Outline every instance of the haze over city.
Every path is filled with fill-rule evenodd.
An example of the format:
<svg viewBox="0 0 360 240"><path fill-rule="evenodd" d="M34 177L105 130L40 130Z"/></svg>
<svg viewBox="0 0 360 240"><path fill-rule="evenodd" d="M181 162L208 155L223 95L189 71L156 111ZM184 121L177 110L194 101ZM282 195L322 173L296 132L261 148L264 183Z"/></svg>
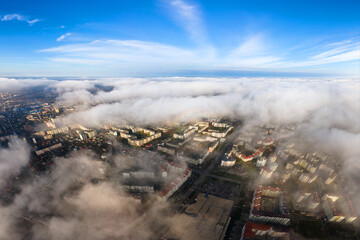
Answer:
<svg viewBox="0 0 360 240"><path fill-rule="evenodd" d="M203 1L198 0L110 1L15 1L0 1L0 240L29 240L202 239L247 240L360 239L360 174L360 23L358 12L360 5L358 1Z"/></svg>

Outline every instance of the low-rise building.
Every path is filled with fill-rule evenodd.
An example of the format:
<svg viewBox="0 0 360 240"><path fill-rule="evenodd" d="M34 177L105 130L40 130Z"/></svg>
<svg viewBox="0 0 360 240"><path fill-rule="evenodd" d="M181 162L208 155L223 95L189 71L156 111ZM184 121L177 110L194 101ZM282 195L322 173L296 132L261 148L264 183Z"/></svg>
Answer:
<svg viewBox="0 0 360 240"><path fill-rule="evenodd" d="M336 195L331 195L327 194L323 196L322 200L323 200L322 204L323 208L328 220L332 222L341 222L344 220L349 223L352 222L357 219L357 215L352 203L352 202L348 196Z"/></svg>
<svg viewBox="0 0 360 240"><path fill-rule="evenodd" d="M158 194L158 198L163 200L167 200L176 190L180 188L180 187L186 180L190 178L192 172L191 169L171 162L167 162L162 165L162 170L161 168L162 173L162 177L166 178L170 173L174 173L179 174L179 176L169 184L165 186L163 190Z"/></svg>
<svg viewBox="0 0 360 240"><path fill-rule="evenodd" d="M187 126L189 127L184 127L180 129L175 133L173 134L173 138L184 139L186 139L193 134L198 130L198 126Z"/></svg>
<svg viewBox="0 0 360 240"><path fill-rule="evenodd" d="M142 146L152 141L161 137L162 136L161 132L157 132L154 130L138 127L127 126L124 128L114 128L113 126L112 130L116 130L121 134L119 134L121 138L127 139L129 145L136 146Z"/></svg>
<svg viewBox="0 0 360 240"><path fill-rule="evenodd" d="M208 156L213 149L217 147L217 142L214 143L210 142L202 142L192 141L187 143L179 154L179 156L185 160L187 162L195 165L202 164Z"/></svg>
<svg viewBox="0 0 360 240"><path fill-rule="evenodd" d="M325 182L325 183L329 185L333 183L337 176L338 175L334 174L333 175L328 177Z"/></svg>
<svg viewBox="0 0 360 240"><path fill-rule="evenodd" d="M265 186L261 186L256 188L253 199L250 213L249 218L254 221L258 221L268 223L274 223L284 225L290 225L290 217L287 208L287 202L284 195L283 191L279 188L269 187Z"/></svg>
<svg viewBox="0 0 360 240"><path fill-rule="evenodd" d="M304 183L311 183L315 181L316 180L318 176L316 174L308 173L303 173L299 176L299 180Z"/></svg>
<svg viewBox="0 0 360 240"><path fill-rule="evenodd" d="M273 154L270 154L269 159L270 162L275 162L277 159L277 155L275 153L271 153Z"/></svg>
<svg viewBox="0 0 360 240"><path fill-rule="evenodd" d="M202 131L202 134L207 135L218 138L224 138L230 133L233 128L233 127L226 123L212 122L211 121L210 127L206 128L206 130Z"/></svg>
<svg viewBox="0 0 360 240"><path fill-rule="evenodd" d="M270 136L266 136L263 140L262 143L264 146L268 146L273 144L275 140L274 138Z"/></svg>
<svg viewBox="0 0 360 240"><path fill-rule="evenodd" d="M231 167L235 165L236 161L237 160L231 157L232 152L228 152L230 153L225 153L224 157L221 161L221 166L227 167Z"/></svg>
<svg viewBox="0 0 360 240"><path fill-rule="evenodd" d="M219 144L219 143L217 140L215 143L214 141L211 145L210 143L209 149L209 153L213 152L217 147Z"/></svg>
<svg viewBox="0 0 360 240"><path fill-rule="evenodd" d="M162 237L163 240L169 240L173 239L182 240L196 239L197 240L215 240L224 239L224 237L230 221L229 217L233 206L233 201L211 195L207 195L203 193L199 193L197 196L197 201L185 209L185 213L176 214L172 220L173 225L168 230Z"/></svg>
<svg viewBox="0 0 360 240"><path fill-rule="evenodd" d="M251 161L256 158L261 157L262 157L264 149L262 148L255 149L255 152L253 154L249 155L244 154L243 152L239 150L235 145L233 148L233 152L234 156L235 156L240 159L244 162L248 162Z"/></svg>
<svg viewBox="0 0 360 240"><path fill-rule="evenodd" d="M295 193L294 198L294 209L299 211L299 212L304 214L307 215L316 213L319 209L320 203L320 199L317 192L311 192L299 191Z"/></svg>
<svg viewBox="0 0 360 240"><path fill-rule="evenodd" d="M265 166L263 167L262 167L259 174L264 178L267 179L271 178L274 172L269 168L270 167Z"/></svg>
<svg viewBox="0 0 360 240"><path fill-rule="evenodd" d="M205 142L205 141L212 142L217 141L217 138L210 136L206 135L196 134L193 138L194 141Z"/></svg>
<svg viewBox="0 0 360 240"><path fill-rule="evenodd" d="M264 167L266 165L267 161L268 160L264 157L257 159L255 166L261 168L259 167Z"/></svg>
<svg viewBox="0 0 360 240"><path fill-rule="evenodd" d="M43 154L47 152L51 152L49 151L57 149L64 147L62 145L62 143L58 143L56 144L55 144L51 146L44 148L40 150L35 151L36 155L38 155L38 156Z"/></svg>
<svg viewBox="0 0 360 240"><path fill-rule="evenodd" d="M240 239L241 240L290 240L289 231L287 228L280 227L276 227L268 225L250 222L247 222L243 228L242 235Z"/></svg>

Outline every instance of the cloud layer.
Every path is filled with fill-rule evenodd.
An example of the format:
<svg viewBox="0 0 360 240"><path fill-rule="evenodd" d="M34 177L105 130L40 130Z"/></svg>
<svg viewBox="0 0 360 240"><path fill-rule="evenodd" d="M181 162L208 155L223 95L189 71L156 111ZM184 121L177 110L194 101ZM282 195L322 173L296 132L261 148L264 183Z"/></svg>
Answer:
<svg viewBox="0 0 360 240"><path fill-rule="evenodd" d="M57 93L57 104L75 106L76 111L58 119L59 123L77 123L91 127L100 127L108 123L119 125L123 124L150 125L176 124L186 121L194 121L204 117L228 117L242 120L244 127L267 123L290 124L298 125L294 136L304 142L310 147L334 155L342 167L339 175L347 184L342 190L353 195L356 204L360 199L357 176L360 171L359 155L360 133L360 84L358 79L310 79L288 78L179 78L148 78L80 80L65 80L61 81L36 79L30 80L4 79L2 86L11 89L23 89L27 87L40 86ZM15 223L22 219L32 216L31 231L33 239L47 240L80 239L148 239L158 234L157 230L172 223L167 213L168 207L155 200L145 212L141 211L136 202L131 199L117 187L119 183L111 180L96 184L91 183L91 178L102 178L93 156L88 153L78 153L66 158L55 159L55 167L49 175L33 179L21 185L21 192L16 195L12 204L0 207L0 214L5 217L0 220L0 234L9 239L19 239L20 232L14 230ZM28 161L29 149L21 140L13 140L9 149L0 149L0 187L5 186L11 175L16 175ZM115 158L116 167L121 167L126 159L120 155ZM142 153L134 158L143 159L147 157ZM159 159L149 155L149 159Z"/></svg>
<svg viewBox="0 0 360 240"><path fill-rule="evenodd" d="M297 128L295 137L308 143L306 147L332 154L343 167L341 175L354 184L347 184L346 192L357 192L356 177L360 171L359 153L360 135L360 83L358 79L328 79L320 78L316 79L282 78L154 78L152 79L128 79L101 81L105 85L114 87L112 91L97 91L96 93L75 87L71 90L67 87L65 81L61 87L56 87L59 93L58 102L62 104L76 104L78 110L66 116L63 120L70 123L79 122L88 126L101 126L108 123L118 125L124 124L147 125L176 124L186 121L195 121L205 117L228 117L243 120L244 126L273 123L280 124L295 124ZM89 82L88 89L95 86ZM355 198L360 201L360 195Z"/></svg>
<svg viewBox="0 0 360 240"><path fill-rule="evenodd" d="M299 79L293 78L289 79L279 78L158 78L154 79L131 79L109 80L101 83L114 88L111 92L99 91L94 94L90 91L96 82L62 82L55 87L60 94L58 98L59 103L78 105L82 110L66 117L67 119L91 125L101 125L107 122L126 121L138 124L151 124L177 120L178 121L195 119L202 116L207 117L225 116L241 118L250 121L296 123L310 121L329 127L336 124L338 127L359 129L358 122L356 117L360 112L358 103L359 99L358 91L359 85L357 80L351 80ZM342 124L345 119L353 124ZM80 85L84 88L78 88L76 84ZM83 87L87 84L87 90ZM320 121L328 119L322 123Z"/></svg>
<svg viewBox="0 0 360 240"><path fill-rule="evenodd" d="M83 152L74 154L67 158L58 158L54 160L55 164L50 173L30 178L19 186L20 190L11 203L5 206L0 206L0 212L2 216L0 223L0 238L10 240L21 239L26 236L30 239L45 240L64 240L77 239L81 240L90 239L98 240L113 239L152 239L158 228L167 225L166 220L168 216L167 212L167 205L155 199L149 203L146 209L140 207L140 203L122 191L118 178L108 179L96 184L92 183L91 179L100 179L104 178L94 157L89 153ZM12 142L16 149L21 148L15 154L11 146L9 150L0 149L1 153L5 153L7 158L13 161L17 160L19 153L28 162L29 147L24 147L24 142ZM1 164L11 166L11 162L5 162L1 159ZM7 180L6 175L1 174L1 180ZM10 173L14 171L7 167Z"/></svg>
<svg viewBox="0 0 360 240"><path fill-rule="evenodd" d="M15 177L19 174L22 167L26 166L30 157L29 148L25 142L15 137L11 139L8 148L4 149L0 148L0 189L4 187L7 183L10 177Z"/></svg>

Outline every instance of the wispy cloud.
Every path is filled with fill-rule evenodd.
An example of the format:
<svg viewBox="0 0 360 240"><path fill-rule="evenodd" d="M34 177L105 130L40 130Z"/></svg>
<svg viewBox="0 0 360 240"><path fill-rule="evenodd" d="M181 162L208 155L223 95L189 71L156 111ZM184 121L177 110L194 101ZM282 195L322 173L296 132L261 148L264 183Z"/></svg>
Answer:
<svg viewBox="0 0 360 240"><path fill-rule="evenodd" d="M40 19L30 19L29 17L19 14L9 14L1 16L1 21L20 21L27 22L30 26L40 21Z"/></svg>
<svg viewBox="0 0 360 240"><path fill-rule="evenodd" d="M98 40L87 43L69 44L47 49L40 50L40 52L52 53L56 56L50 60L57 62L68 63L77 63L87 65L92 65L101 62L106 65L130 66L140 66L143 68L149 66L160 66L164 64L167 66L191 66L192 63L198 65L200 64L195 62L198 60L198 54L197 52L176 47L169 45L151 42L131 40Z"/></svg>
<svg viewBox="0 0 360 240"><path fill-rule="evenodd" d="M360 42L350 41L352 40L346 40L348 41L344 41L327 44L326 49L325 51L312 57L312 59L316 59L315 60L319 59L323 59L330 58L335 56L339 56L347 53L357 51L355 50L360 50ZM359 54L358 59L360 56Z"/></svg>
<svg viewBox="0 0 360 240"><path fill-rule="evenodd" d="M189 35L192 40L199 44L203 44L208 43L207 35L205 29L201 16L201 12L198 6L190 4L183 0L172 0L168 2L170 9L172 9L172 16L178 23Z"/></svg>
<svg viewBox="0 0 360 240"><path fill-rule="evenodd" d="M115 39L105 40L98 40L86 43L68 44L57 47L40 50L42 52L50 54L49 61L65 64L96 65L118 67L125 69L139 69L143 70L156 69L168 70L172 69L179 70L221 69L223 70L252 69L278 69L292 69L296 68L303 69L306 67L351 61L360 59L360 51L358 47L358 43L352 40L341 44L337 43L332 43L325 45L321 51L314 52L314 50L300 56L295 60L277 52L265 45L265 37L259 35L255 35L247 38L236 48L227 55L221 56L216 56L201 48L184 48L160 43L134 40L119 40ZM59 42L63 39L61 35ZM295 55L295 51L290 54Z"/></svg>
<svg viewBox="0 0 360 240"><path fill-rule="evenodd" d="M252 55L262 54L265 50L265 46L266 46L263 35L259 34L255 34L257 35L252 35L247 37L245 40L240 43L238 47L234 50L232 54L237 55L245 56Z"/></svg>
<svg viewBox="0 0 360 240"><path fill-rule="evenodd" d="M259 67L263 67L267 64L271 64L280 60L281 58L275 54L271 52L265 38L262 34L253 34L255 35L250 35L245 38L235 49L231 51L229 55L225 57L224 61L225 65L234 67L238 66L245 67L252 67L256 66Z"/></svg>
<svg viewBox="0 0 360 240"><path fill-rule="evenodd" d="M68 58L64 57L66 58L51 58L51 61L58 63L72 64L83 65L92 65L94 66L104 64L104 61L102 60L93 59L79 58Z"/></svg>
<svg viewBox="0 0 360 240"><path fill-rule="evenodd" d="M342 41L334 42L324 44L317 46L318 52L313 51L312 55L310 55L303 59L299 61L295 62L289 62L284 64L290 67L301 67L321 65L333 63L347 62L349 61L360 60L360 43L359 39L350 39Z"/></svg>
<svg viewBox="0 0 360 240"><path fill-rule="evenodd" d="M64 34L57 38L56 41L59 41L57 42L62 41L69 36L73 34L69 33L65 33L67 34Z"/></svg>

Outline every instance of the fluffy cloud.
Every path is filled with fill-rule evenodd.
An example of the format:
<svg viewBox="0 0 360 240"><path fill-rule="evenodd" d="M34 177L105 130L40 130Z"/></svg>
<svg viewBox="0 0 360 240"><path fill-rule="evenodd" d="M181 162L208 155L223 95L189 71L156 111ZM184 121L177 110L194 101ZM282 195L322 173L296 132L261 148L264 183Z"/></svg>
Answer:
<svg viewBox="0 0 360 240"><path fill-rule="evenodd" d="M2 189L6 184L10 177L15 177L20 171L22 167L26 166L29 160L30 150L26 143L20 139L13 137L9 143L9 147L4 149L0 148L0 189Z"/></svg>
<svg viewBox="0 0 360 240"><path fill-rule="evenodd" d="M71 123L79 122L89 126L101 126L105 123L147 125L173 123L197 120L203 117L230 117L243 120L244 125L248 126L267 123L294 124L298 125L295 138L304 140L308 143L306 147L333 154L341 162L343 171L342 176L349 176L349 183L360 172L358 159L359 151L357 147L360 143L360 87L358 79L322 79L274 78L159 78L155 79L127 79L103 81L104 85L113 86L113 91L99 91L95 93L82 89L76 89L65 91L58 89L61 93L58 98L59 103L76 103L79 110L66 116L63 121ZM356 184L348 184L348 192L356 190Z"/></svg>
<svg viewBox="0 0 360 240"><path fill-rule="evenodd" d="M33 87L37 87L42 86L42 87L51 85L57 81L45 79L35 79L27 78L23 79L13 78L1 78L0 76L0 92L3 92L16 90L25 89Z"/></svg>
<svg viewBox="0 0 360 240"><path fill-rule="evenodd" d="M28 179L19 186L20 192L14 196L13 202L5 206L0 206L0 212L3 216L0 221L0 238L12 240L20 239L24 233L34 239L44 240L89 239L99 240L108 239L148 239L152 237L158 227L166 225L167 213L167 205L155 199L149 203L146 210L140 207L139 203L122 191L117 178L111 178L96 184L91 182L91 178L104 179L98 164L91 153L82 152L74 154L67 158L55 158L55 165L50 173ZM15 160L17 154L13 151L5 156L10 159Z"/></svg>
<svg viewBox="0 0 360 240"><path fill-rule="evenodd" d="M330 127L334 125L345 128L359 128L356 116L360 113L359 106L358 84L357 80L342 81L338 80L310 79L303 81L303 79L259 78L238 78L234 79L218 78L164 78L160 79L127 79L106 81L103 83L114 88L111 92L99 91L94 94L88 90L75 88L66 92L63 87L58 88L59 95L58 99L60 103L80 105L82 110L66 116L67 121L79 122L93 126L97 126L107 123L126 122L144 125L177 121L195 120L202 116L207 117L225 116L241 118L250 121L296 123L311 121L315 124ZM345 121L352 124L343 124Z"/></svg>
<svg viewBox="0 0 360 240"><path fill-rule="evenodd" d="M298 138L314 141L313 145L327 152L331 152L337 155L340 159L349 164L344 165L354 172L358 170L348 166L360 166L356 157L359 153L356 146L360 143L360 108L359 81L355 79L331 79L239 78L159 78L155 79L127 79L103 81L104 85L113 86L113 91L99 91L92 93L88 90L76 88L71 89L58 88L59 96L57 100L61 103L72 104L76 103L79 110L66 116L63 121L71 123L79 122L88 126L101 126L106 123L119 124L132 124L141 125L175 123L186 121L198 120L202 117L230 117L244 120L244 125L251 125L269 123L298 124Z"/></svg>
<svg viewBox="0 0 360 240"><path fill-rule="evenodd" d="M15 177L19 174L22 168L26 166L29 160L30 156L30 149L28 145L23 141L14 137L10 139L8 148L0 148L0 192L10 185L8 184L13 182ZM15 226L15 220L14 216L18 213L14 206L3 207L5 206L0 205L0 213L2 217L0 219L0 239L19 239L20 235L19 235Z"/></svg>
<svg viewBox="0 0 360 240"><path fill-rule="evenodd" d="M123 79L72 80L57 81L44 80L48 87L54 89L58 96L56 101L60 104L77 105L76 111L64 117L63 121L69 123L78 123L88 126L99 127L106 123L118 124L129 123L139 125L176 123L200 119L202 117L231 117L241 119L245 126L266 123L292 123L298 126L294 136L307 143L309 147L333 154L342 166L339 176L347 181L344 191L354 194L356 200L360 200L358 185L360 131L360 108L359 81L355 79L240 78L129 78ZM0 220L0 232L12 239L20 239L13 227L19 214L29 213L39 217L34 219L31 228L34 238L55 240L72 239L147 239L153 236L155 229L167 224L168 214L159 214L168 208L155 200L145 214L139 210L138 205L126 196L111 180L92 185L90 178L100 177L92 155L86 154L76 154L66 158L55 159L55 167L50 174L22 185L20 193L15 196L13 205L0 208L0 213L6 217ZM19 170L27 161L27 147L13 142L10 148L0 150L0 160L4 156L3 164L0 169L4 184L12 174L17 174ZM33 86L30 80L18 80L14 79L3 85L12 88L23 83ZM125 160L121 155L115 157L115 165L120 169ZM75 191L71 191L80 179L82 183ZM141 160L147 156L141 154L136 157ZM40 84L40 80L34 80L34 84ZM20 149L25 149L23 154L19 154Z"/></svg>

